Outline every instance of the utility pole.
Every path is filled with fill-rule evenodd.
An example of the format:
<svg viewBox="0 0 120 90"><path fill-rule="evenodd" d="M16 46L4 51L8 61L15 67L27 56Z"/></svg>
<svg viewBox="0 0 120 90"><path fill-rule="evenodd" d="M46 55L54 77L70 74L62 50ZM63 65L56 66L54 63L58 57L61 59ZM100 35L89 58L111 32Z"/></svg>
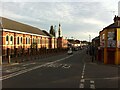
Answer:
<svg viewBox="0 0 120 90"><path fill-rule="evenodd" d="M89 45L91 42L91 35L89 33Z"/></svg>
<svg viewBox="0 0 120 90"><path fill-rule="evenodd" d="M89 42L91 42L91 35L89 35Z"/></svg>
<svg viewBox="0 0 120 90"><path fill-rule="evenodd" d="M2 18L0 18L0 22L1 26L0 31L0 65L2 65L2 41L3 43L2 38L3 34L2 36L3 29L2 22Z"/></svg>

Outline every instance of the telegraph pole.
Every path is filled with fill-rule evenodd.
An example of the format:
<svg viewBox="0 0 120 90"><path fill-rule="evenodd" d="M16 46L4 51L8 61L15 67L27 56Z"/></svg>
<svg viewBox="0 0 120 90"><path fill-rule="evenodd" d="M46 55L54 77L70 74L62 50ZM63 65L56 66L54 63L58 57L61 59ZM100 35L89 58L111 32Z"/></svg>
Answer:
<svg viewBox="0 0 120 90"><path fill-rule="evenodd" d="M89 33L89 45L91 42L91 35Z"/></svg>
<svg viewBox="0 0 120 90"><path fill-rule="evenodd" d="M2 65L2 35L3 37L2 33L3 29L2 31L3 28L2 23L2 18L0 18L0 22L1 26L0 31L0 65Z"/></svg>

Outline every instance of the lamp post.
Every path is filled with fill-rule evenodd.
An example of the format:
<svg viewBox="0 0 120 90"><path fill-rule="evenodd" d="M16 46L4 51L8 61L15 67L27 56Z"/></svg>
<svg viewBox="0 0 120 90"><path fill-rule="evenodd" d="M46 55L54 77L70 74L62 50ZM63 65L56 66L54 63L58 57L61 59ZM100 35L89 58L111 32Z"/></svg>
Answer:
<svg viewBox="0 0 120 90"><path fill-rule="evenodd" d="M2 38L3 34L2 36L3 29L2 22L2 18L0 18L0 22L1 26L0 31L0 65L2 65L2 42L3 44Z"/></svg>
<svg viewBox="0 0 120 90"><path fill-rule="evenodd" d="M89 45L91 42L91 35L89 33Z"/></svg>

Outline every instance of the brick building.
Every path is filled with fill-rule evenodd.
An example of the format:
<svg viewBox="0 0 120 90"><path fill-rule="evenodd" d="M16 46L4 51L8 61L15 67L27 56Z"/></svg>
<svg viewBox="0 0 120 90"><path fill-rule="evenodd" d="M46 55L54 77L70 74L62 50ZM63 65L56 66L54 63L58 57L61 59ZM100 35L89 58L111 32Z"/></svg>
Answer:
<svg viewBox="0 0 120 90"><path fill-rule="evenodd" d="M35 27L18 22L5 18L1 17L2 18L2 22L0 27L2 30L2 56L4 57L8 56L9 53L11 56L17 53L20 54L18 53L23 53L22 51L24 48L24 52L28 50L30 48L34 48L34 44L37 44L37 47L38 49L44 47L48 48L49 46L48 47L49 41L49 39L47 38L50 38L39 29Z"/></svg>
<svg viewBox="0 0 120 90"><path fill-rule="evenodd" d="M67 48L67 40L62 37L60 37L56 38L56 37L50 34L44 30L42 30L38 28L25 24L12 20L2 17L0 17L1 22L0 25L0 35L1 33L0 41L1 39L0 46L1 51L0 54L0 61L5 60L10 58L8 57L15 57L21 55L21 54L25 56L26 54L27 52L27 54L34 53L33 50L40 51L43 47L44 49L48 49L65 48L63 49ZM60 31L60 26L59 29Z"/></svg>

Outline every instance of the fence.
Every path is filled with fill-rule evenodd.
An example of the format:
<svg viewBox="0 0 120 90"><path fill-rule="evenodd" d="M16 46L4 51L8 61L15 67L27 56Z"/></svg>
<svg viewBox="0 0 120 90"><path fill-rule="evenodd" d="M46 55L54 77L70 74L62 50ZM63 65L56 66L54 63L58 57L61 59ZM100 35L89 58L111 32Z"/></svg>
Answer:
<svg viewBox="0 0 120 90"><path fill-rule="evenodd" d="M67 49L63 49L61 48L57 49L53 49L39 48L40 49L32 48L23 49L25 48L18 49L20 48L15 48L14 50L12 49L7 48L6 50L3 50L2 62L4 63L5 62L9 63L14 62L19 63L25 61L34 60L38 60L39 59L48 57L53 56L57 54L61 54L67 51Z"/></svg>

